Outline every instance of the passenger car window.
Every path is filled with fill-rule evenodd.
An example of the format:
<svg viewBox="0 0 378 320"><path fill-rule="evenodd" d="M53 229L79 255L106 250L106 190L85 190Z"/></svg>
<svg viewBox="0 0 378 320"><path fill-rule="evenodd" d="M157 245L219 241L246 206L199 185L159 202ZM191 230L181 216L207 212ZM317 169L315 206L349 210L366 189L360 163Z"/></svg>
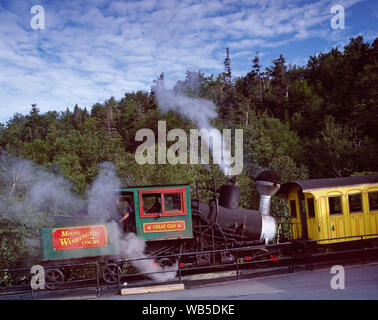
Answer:
<svg viewBox="0 0 378 320"><path fill-rule="evenodd" d="M308 198L307 200L308 216L312 218L315 217L314 199L312 198Z"/></svg>
<svg viewBox="0 0 378 320"><path fill-rule="evenodd" d="M329 206L329 211L330 215L337 214L342 214L342 209L341 198L340 196L336 196L334 197L330 197L328 198Z"/></svg>
<svg viewBox="0 0 378 320"><path fill-rule="evenodd" d="M361 193L359 194L354 194L348 195L349 209L350 213L361 212L362 212L362 195Z"/></svg>
<svg viewBox="0 0 378 320"><path fill-rule="evenodd" d="M297 217L296 206L296 201L294 200L290 200L290 208L291 216L293 217Z"/></svg>
<svg viewBox="0 0 378 320"><path fill-rule="evenodd" d="M375 192L368 192L369 206L369 211L376 210L378 210L378 191L373 191Z"/></svg>

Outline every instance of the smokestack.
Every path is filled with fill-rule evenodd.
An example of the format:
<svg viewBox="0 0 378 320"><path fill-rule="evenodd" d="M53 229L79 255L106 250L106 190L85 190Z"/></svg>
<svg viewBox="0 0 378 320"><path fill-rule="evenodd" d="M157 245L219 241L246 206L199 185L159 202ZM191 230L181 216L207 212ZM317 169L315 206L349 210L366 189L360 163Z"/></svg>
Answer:
<svg viewBox="0 0 378 320"><path fill-rule="evenodd" d="M266 170L259 174L256 180L256 188L260 195L260 200L259 211L261 214L268 215L270 214L270 207L271 197L279 190L280 186L280 178L274 171L270 170Z"/></svg>
<svg viewBox="0 0 378 320"><path fill-rule="evenodd" d="M220 187L220 191L219 204L224 207L231 209L235 209L239 208L240 196L240 189L238 186L232 185L223 185Z"/></svg>
<svg viewBox="0 0 378 320"><path fill-rule="evenodd" d="M260 195L260 200L259 211L261 214L262 220L262 224L260 240L264 240L266 244L267 244L274 239L276 232L276 226L274 217L270 215L270 208L271 196L275 194L279 190L280 186L280 177L276 173L271 170L265 170L257 176L256 181L256 187Z"/></svg>

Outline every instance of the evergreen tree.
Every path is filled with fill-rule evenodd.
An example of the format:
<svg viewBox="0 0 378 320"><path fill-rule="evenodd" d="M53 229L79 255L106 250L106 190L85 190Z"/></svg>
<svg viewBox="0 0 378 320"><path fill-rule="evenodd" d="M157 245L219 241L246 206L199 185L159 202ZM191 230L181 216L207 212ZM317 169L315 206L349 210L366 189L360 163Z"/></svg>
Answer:
<svg viewBox="0 0 378 320"><path fill-rule="evenodd" d="M118 122L117 118L119 113L117 108L116 107L116 102L113 96L110 99L105 102L104 110L103 123L103 127L106 131L109 137L113 136L118 130L117 131L118 125L117 121Z"/></svg>
<svg viewBox="0 0 378 320"><path fill-rule="evenodd" d="M226 57L224 61L224 68L225 70L223 74L224 74L224 80L226 84L227 85L231 85L232 83L231 65L231 61L229 53L229 49L227 46L226 51Z"/></svg>
<svg viewBox="0 0 378 320"><path fill-rule="evenodd" d="M257 96L262 108L263 108L263 84L261 71L261 67L259 58L259 54L260 53L256 52L256 56L252 59L252 73L253 77L257 82Z"/></svg>

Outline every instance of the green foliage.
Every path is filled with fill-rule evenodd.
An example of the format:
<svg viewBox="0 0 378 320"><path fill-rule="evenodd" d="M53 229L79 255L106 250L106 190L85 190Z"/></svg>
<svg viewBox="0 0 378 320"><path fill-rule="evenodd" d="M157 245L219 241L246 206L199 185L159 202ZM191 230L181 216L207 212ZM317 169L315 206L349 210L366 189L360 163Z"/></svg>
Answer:
<svg viewBox="0 0 378 320"><path fill-rule="evenodd" d="M355 172L374 167L378 150L372 139L367 136L361 136L355 128L351 128L346 124L342 125L335 122L335 119L331 116L327 116L324 120L324 127L317 138L314 141L312 148L318 151L313 157L314 165L332 176L348 176ZM327 164L327 167L321 167Z"/></svg>
<svg viewBox="0 0 378 320"><path fill-rule="evenodd" d="M30 231L26 226L12 221L0 216L0 269L6 269L12 267L12 262L30 258L30 251L27 244L26 236Z"/></svg>

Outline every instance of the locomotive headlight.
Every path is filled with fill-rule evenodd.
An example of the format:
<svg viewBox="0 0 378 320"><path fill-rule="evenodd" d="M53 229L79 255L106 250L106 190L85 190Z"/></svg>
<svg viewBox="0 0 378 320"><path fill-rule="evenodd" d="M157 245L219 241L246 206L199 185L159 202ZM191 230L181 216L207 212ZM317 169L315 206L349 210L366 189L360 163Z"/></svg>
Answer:
<svg viewBox="0 0 378 320"><path fill-rule="evenodd" d="M265 240L266 245L267 244L273 240L274 240L276 233L276 225L274 217L270 215L265 214L261 214L262 222L261 233L260 240Z"/></svg>

